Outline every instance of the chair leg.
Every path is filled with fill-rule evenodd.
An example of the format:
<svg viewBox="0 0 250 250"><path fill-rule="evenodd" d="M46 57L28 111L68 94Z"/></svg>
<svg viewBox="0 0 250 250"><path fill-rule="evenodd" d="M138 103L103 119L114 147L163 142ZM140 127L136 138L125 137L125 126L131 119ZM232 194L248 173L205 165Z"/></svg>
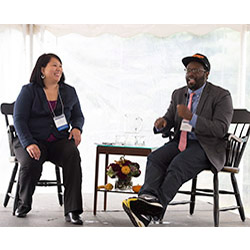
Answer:
<svg viewBox="0 0 250 250"><path fill-rule="evenodd" d="M196 193L197 177L197 175L194 179L193 177L191 191L190 205L190 209L189 211L191 215L194 213L195 203Z"/></svg>
<svg viewBox="0 0 250 250"><path fill-rule="evenodd" d="M60 171L59 167L56 164L55 168L57 183L58 198L60 206L64 205L63 204L63 199L62 188L61 184L62 186Z"/></svg>
<svg viewBox="0 0 250 250"><path fill-rule="evenodd" d="M7 192L5 196L4 203L3 202L4 207L6 207L8 203L10 196L10 195L12 191L13 186L15 182L16 175L18 168L18 163L15 163L15 165L13 169L10 181L8 187Z"/></svg>
<svg viewBox="0 0 250 250"><path fill-rule="evenodd" d="M13 215L15 215L15 212L18 206L19 194L19 182L17 182L16 193L15 194L13 206Z"/></svg>
<svg viewBox="0 0 250 250"><path fill-rule="evenodd" d="M214 209L213 207L214 211L213 210L214 214L214 226L217 227L219 226L219 190L218 185L219 187L218 182L218 173L214 173L213 186L214 184Z"/></svg>
<svg viewBox="0 0 250 250"><path fill-rule="evenodd" d="M238 207L239 205L239 213L242 221L245 221L245 215L243 205L241 200L240 193L238 188L237 181L235 176L236 175L232 173L231 175L231 179L233 188L234 191L237 204Z"/></svg>

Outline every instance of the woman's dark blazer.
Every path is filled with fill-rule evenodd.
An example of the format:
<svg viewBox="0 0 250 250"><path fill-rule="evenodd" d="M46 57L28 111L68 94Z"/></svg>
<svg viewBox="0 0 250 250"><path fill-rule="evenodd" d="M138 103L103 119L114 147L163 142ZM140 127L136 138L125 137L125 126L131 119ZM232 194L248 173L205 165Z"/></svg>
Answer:
<svg viewBox="0 0 250 250"><path fill-rule="evenodd" d="M23 86L14 106L14 113L13 117L14 121L14 125L19 139L24 148L31 144L35 144L39 141L46 141L52 133L57 139L67 138L69 135L69 131L74 128L78 128L82 133L82 129L84 122L84 117L82 113L79 100L75 90L73 87L65 83L60 83L59 90L62 100L64 108L64 113L69 126L69 128L61 131L58 131L54 123L53 116L50 110L49 105L44 90L39 84L30 83ZM59 97L54 111L57 116L62 114L62 106Z"/></svg>

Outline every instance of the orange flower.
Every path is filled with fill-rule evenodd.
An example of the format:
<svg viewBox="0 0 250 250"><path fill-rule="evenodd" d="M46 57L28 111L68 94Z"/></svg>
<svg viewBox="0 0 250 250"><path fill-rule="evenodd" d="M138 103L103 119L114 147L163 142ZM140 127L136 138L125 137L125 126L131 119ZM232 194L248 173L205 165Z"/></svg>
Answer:
<svg viewBox="0 0 250 250"><path fill-rule="evenodd" d="M121 168L121 172L126 175L128 175L130 172L131 171L129 166L124 166Z"/></svg>

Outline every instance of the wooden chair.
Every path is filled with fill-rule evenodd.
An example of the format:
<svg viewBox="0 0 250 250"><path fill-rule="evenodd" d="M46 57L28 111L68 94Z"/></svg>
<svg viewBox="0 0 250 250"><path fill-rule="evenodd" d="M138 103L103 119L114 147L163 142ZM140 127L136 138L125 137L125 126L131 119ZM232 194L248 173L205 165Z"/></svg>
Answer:
<svg viewBox="0 0 250 250"><path fill-rule="evenodd" d="M13 214L13 216L17 207L18 195L18 183L17 183L16 194L12 196L12 190L13 186L17 181L16 180L16 176L19 166L20 165L15 156L15 154L13 148L13 141L17 136L13 123L13 116L14 102L12 103L2 103L1 106L1 113L5 116L5 120L7 129L9 145L10 153L10 162L14 163L14 165L9 183L7 191L5 196L3 204L5 208L8 204L10 198L14 198ZM57 186L57 191L59 203L62 207L63 203L63 197L62 188L61 175L60 171L59 166L55 165L56 180L40 180L37 182L37 186L47 187L52 186Z"/></svg>
<svg viewBox="0 0 250 250"><path fill-rule="evenodd" d="M250 130L250 112L245 109L234 109L232 121L230 127L229 132L225 138L227 142L226 155L226 162L223 168L220 172L212 171L212 168L208 166L208 171L212 172L213 176L213 189L205 188L198 188L197 185L198 175L192 180L191 191L183 191L179 190L178 193L186 194L190 196L190 200L186 201L173 201L168 205L190 204L189 211L191 215L194 213L196 197L196 195L213 197L213 208L214 226L217 227L219 226L219 213L225 211L231 210L238 209L240 217L243 222L245 219L244 209L241 198L238 186L236 177L235 175L239 173L239 169L240 163L248 141ZM223 173L230 174L231 180L232 190L223 190L219 189L219 175ZM233 195L236 200L236 205L220 208L219 205L219 198L220 194L229 195ZM159 220L159 223L162 223L165 211L164 212ZM171 134L163 135L163 137L168 137L172 135Z"/></svg>

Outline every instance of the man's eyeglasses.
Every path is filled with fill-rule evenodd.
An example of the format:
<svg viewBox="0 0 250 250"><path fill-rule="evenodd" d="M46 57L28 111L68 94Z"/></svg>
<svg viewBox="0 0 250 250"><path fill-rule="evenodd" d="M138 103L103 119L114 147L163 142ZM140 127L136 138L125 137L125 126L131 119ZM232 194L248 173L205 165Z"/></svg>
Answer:
<svg viewBox="0 0 250 250"><path fill-rule="evenodd" d="M184 71L187 73L191 73L191 72L195 74L203 72L206 72L206 70L198 69L194 68L196 69L189 69L185 68Z"/></svg>

